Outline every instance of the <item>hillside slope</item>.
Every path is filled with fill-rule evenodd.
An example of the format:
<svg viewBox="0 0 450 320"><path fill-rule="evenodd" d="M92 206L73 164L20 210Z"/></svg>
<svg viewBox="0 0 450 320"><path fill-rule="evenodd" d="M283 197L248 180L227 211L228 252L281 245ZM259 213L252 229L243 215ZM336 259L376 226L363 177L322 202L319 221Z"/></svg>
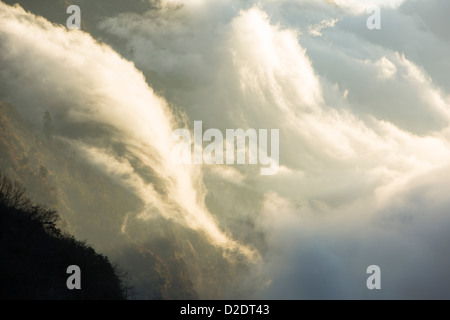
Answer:
<svg viewBox="0 0 450 320"><path fill-rule="evenodd" d="M29 199L25 197L25 190L20 184L12 182L0 172L0 299L124 299L126 295L125 289L113 266L109 262L108 258L95 252L91 247L84 243L76 240L73 236L65 235L56 227L56 222L59 218L56 212L37 205L33 205ZM81 274L81 289L69 290L66 285L66 280L71 274L66 273L67 268L72 265L80 266Z"/></svg>

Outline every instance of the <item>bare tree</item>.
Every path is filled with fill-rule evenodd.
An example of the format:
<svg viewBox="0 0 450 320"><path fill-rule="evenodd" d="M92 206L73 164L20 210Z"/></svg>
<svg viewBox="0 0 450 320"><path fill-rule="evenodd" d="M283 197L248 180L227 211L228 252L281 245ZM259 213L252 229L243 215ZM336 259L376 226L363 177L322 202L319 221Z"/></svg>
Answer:
<svg viewBox="0 0 450 320"><path fill-rule="evenodd" d="M47 231L59 236L60 232L55 223L60 219L56 211L48 209L40 205L34 205L30 199L26 195L26 189L24 185L17 181L12 182L7 176L0 172L0 205L31 213L30 217L34 220L40 221Z"/></svg>

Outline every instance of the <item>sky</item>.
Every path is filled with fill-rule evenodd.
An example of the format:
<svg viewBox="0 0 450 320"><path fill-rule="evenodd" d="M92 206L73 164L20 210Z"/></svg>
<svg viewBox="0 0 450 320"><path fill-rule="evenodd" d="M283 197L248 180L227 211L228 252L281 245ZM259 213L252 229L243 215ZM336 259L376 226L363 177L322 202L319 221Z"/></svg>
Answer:
<svg viewBox="0 0 450 320"><path fill-rule="evenodd" d="M170 220L201 234L230 260L243 259L254 272L241 276L243 285L248 287L245 298L272 299L403 299L432 298L450 298L449 258L450 198L446 195L450 182L450 69L449 2L436 0L357 1L351 0L263 0L259 1L225 0L161 0L144 12L126 12L98 18L97 27L105 38L117 41L110 44L94 39L88 30L69 30L63 25L52 24L44 18L0 2L0 99L14 105L30 120L38 124L44 111L49 110L61 123L92 124L101 129L92 137L56 129L57 135L81 155L86 163L134 193L143 203L142 210L131 214L123 221L122 230L126 233L128 220L149 221L155 216ZM204 129L279 129L279 167L275 175L260 175L260 165L212 165L177 164L170 160L176 142L171 135L178 127L193 131L194 121L202 121ZM368 290L366 268L377 264L381 270L381 290ZM371 14L365 10L374 6L380 9L381 29L368 30L366 23ZM125 146L126 156L116 155L113 147L118 141ZM149 168L151 179L137 167L136 162Z"/></svg>

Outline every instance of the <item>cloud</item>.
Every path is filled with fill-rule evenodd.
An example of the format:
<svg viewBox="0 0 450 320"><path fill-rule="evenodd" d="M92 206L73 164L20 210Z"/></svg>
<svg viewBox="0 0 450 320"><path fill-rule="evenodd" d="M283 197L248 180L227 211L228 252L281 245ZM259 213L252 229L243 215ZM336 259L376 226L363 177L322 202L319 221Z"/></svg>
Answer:
<svg viewBox="0 0 450 320"><path fill-rule="evenodd" d="M378 69L378 76L383 79L391 78L397 72L397 68L396 67L390 60L385 57L383 57L379 60L375 63L375 64Z"/></svg>
<svg viewBox="0 0 450 320"><path fill-rule="evenodd" d="M97 43L87 34L81 31L68 31L62 27L54 26L44 19L27 13L19 6L12 7L0 3L0 59L3 66L1 74L2 93L5 100L14 104L31 121L39 120L45 110L49 110L58 120L59 129L57 133L81 153L87 161L118 183L132 189L144 204L146 210L136 217L144 219L154 214L158 214L204 234L216 245L251 259L257 258L257 254L251 249L235 241L219 228L215 219L205 206L200 171L194 167L185 167L173 165L170 160L170 153L174 143L171 138L176 121L165 100L155 94L145 81L144 77L130 62L125 60L106 45ZM82 128L85 123L105 128L106 132L89 137L83 136ZM137 161L154 175L154 181L147 181L132 164ZM126 156L120 157L114 153L113 145L120 142L126 150ZM64 127L70 124L80 127L80 131L70 136L65 135Z"/></svg>
<svg viewBox="0 0 450 320"><path fill-rule="evenodd" d="M449 295L448 287L449 282L444 275L450 264L445 247L448 242L448 229L450 221L448 214L449 203L444 191L447 187L449 167L445 166L409 182L408 189L398 193L394 202L382 207L374 203L365 203L327 217L312 214L313 208L306 206L296 207L293 203L275 194L267 194L264 202L260 226L266 231L271 241L273 255L265 256L269 259L265 264L267 272L274 275L268 289L259 293L257 298L283 299L447 299ZM368 291L364 284L368 276L365 272L367 267L372 264L379 265L382 273L382 291ZM280 211L285 213L280 217Z"/></svg>
<svg viewBox="0 0 450 320"><path fill-rule="evenodd" d="M337 18L333 18L329 20L323 19L320 23L310 26L309 31L310 34L314 36L321 36L323 35L321 31L326 28L332 27L340 20Z"/></svg>
<svg viewBox="0 0 450 320"><path fill-rule="evenodd" d="M158 79L168 85L168 99L183 105L190 120L202 120L212 127L280 128L280 173L270 177L257 177L250 169L241 171L246 177L235 192L243 194L235 199L236 215L250 215L256 229L264 234L267 247L263 253L266 290L262 296L272 298L340 298L415 297L420 295L407 290L412 286L436 296L444 295L443 286L433 289L436 280L431 274L411 285L407 282L421 274L420 268L443 270L425 259L444 254L440 249L432 250L429 242L418 243L408 228L418 230L426 226L436 239L442 236L447 222L436 201L427 200L428 210L436 213L428 223L419 209L411 227L401 223L405 211L417 196L409 196L398 208L394 204L400 194L407 194L412 186L429 175L440 180L433 172L447 163L450 155L447 137L449 96L441 87L444 77L428 60L429 54L421 52L427 66L420 64L413 46L417 39L404 30L413 30L433 48L426 50L444 56L446 45L432 33L422 31L417 19L404 11L409 1L369 1L364 3L353 1L264 1L255 6L229 1L220 3L204 2L200 16L180 7L176 12L149 13L133 17L137 30L130 28L130 17L124 16L102 22L104 30L120 37L131 47L140 69L156 71ZM367 265L378 263L384 269L388 288L384 293L371 295L365 286ZM379 5L382 9L382 28L377 35L366 29L367 5ZM254 210L245 202L246 184L258 192L255 200L259 205ZM208 181L207 189L216 199L234 197ZM167 51L178 56L174 61L183 67L159 68L167 61L162 54ZM402 275L410 260L417 264ZM150 15L165 22L147 22ZM405 259L396 258L396 252L405 252ZM440 74L441 82L435 83L434 77ZM171 25L171 30L163 29L162 25ZM216 7L227 8L221 14ZM155 50L161 54L144 54Z"/></svg>
<svg viewBox="0 0 450 320"><path fill-rule="evenodd" d="M394 1L386 0L365 0L361 1L353 0L331 0L330 2L336 5L345 9L354 14L358 14L365 13L367 8L372 7L398 8L402 4L406 1L404 0L392 0Z"/></svg>
<svg viewBox="0 0 450 320"><path fill-rule="evenodd" d="M157 214L209 233L212 242L233 247L249 256L259 255L247 248L257 247L262 260L257 270L245 280L254 297L277 298L389 298L448 297L448 281L441 281L449 265L446 252L449 204L445 195L450 155L449 132L449 41L442 29L448 24L444 18L432 23L439 10L438 2L430 1L428 5L414 1L271 1L249 2L225 1L165 2L157 9L141 13L125 13L99 22L100 29L107 35L119 38L146 79L164 98L160 98L148 87L142 74L107 47L96 44L86 35L53 27L16 9L7 9L15 14L0 21L1 39L2 79L19 77L2 90L14 104L25 105L32 116L38 118L48 106L65 121L81 123L92 121L106 125L108 139L126 144L127 157L119 157L103 142L67 136L92 164L139 195L145 205L141 217L148 219ZM253 166L225 167L174 166L168 162L172 128L187 126L200 119L206 128L280 129L280 169L275 176L261 176ZM383 291L373 292L365 288L366 268L373 263L381 266ZM367 4L382 7L382 30L371 31L366 28ZM149 184L131 164L136 159L154 170L155 184ZM31 19L32 25L18 22L14 15ZM64 109L66 97L67 92L75 100ZM220 229L219 225L233 234L233 239ZM181 124L174 120L177 115L186 120ZM22 88L24 82L27 94L18 94Z"/></svg>
<svg viewBox="0 0 450 320"><path fill-rule="evenodd" d="M243 174L236 169L230 166L224 166L216 165L212 167L211 168L212 173L223 179L236 184L241 184L245 177Z"/></svg>

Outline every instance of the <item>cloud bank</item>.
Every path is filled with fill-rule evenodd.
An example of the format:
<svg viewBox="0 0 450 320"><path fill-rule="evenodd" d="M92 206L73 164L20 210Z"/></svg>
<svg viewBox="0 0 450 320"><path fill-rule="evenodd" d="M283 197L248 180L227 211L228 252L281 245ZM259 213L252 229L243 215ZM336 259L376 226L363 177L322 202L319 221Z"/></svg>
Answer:
<svg viewBox="0 0 450 320"><path fill-rule="evenodd" d="M89 162L117 182L133 190L143 202L144 210L135 218L147 220L156 215L171 219L204 234L215 244L236 254L242 254L251 259L256 259L258 255L254 251L236 242L218 227L217 223L204 204L204 194L199 170L194 167L173 166L170 161L170 153L174 144L172 140L172 131L176 124L175 119L164 99L156 95L146 82L142 74L129 62L125 60L107 46L98 43L85 33L78 31L68 31L63 27L54 26L44 19L25 12L22 8L0 4L1 19L0 28L1 45L0 50L1 64L8 68L2 68L1 79L5 100L18 106L20 111L30 120L40 119L45 110L49 110L58 120L57 134L72 145ZM78 126L82 132L84 126L99 128L93 136L64 132L69 125ZM155 176L151 183L131 164L137 162ZM114 154L113 146L118 143L126 149L125 156Z"/></svg>
<svg viewBox="0 0 450 320"><path fill-rule="evenodd" d="M180 102L191 119L200 119L212 125L280 128L282 170L275 177L261 178L242 168L240 183L258 190L259 209L252 211L242 198L239 209L228 208L237 215L251 216L257 229L265 234L269 249L264 256L268 280L258 297L283 298L393 298L446 296L445 284L437 285L439 277L432 272L417 279L424 270L439 270L450 262L442 257L439 266L432 261L446 255L440 248L431 249L433 241L415 238L414 234L423 228L431 228L429 238L445 242L446 224L445 201L423 197L423 204L414 208L414 213L407 213L415 199L412 190L429 177L431 190L444 181L435 170L444 170L449 159L448 126L449 95L445 88L449 80L435 82L434 78L443 79L443 72L430 65L429 53L422 57L427 63L421 65L416 52L408 49L418 36L433 44L432 55L444 57L449 42L436 39L436 32L424 32L419 20L407 10L419 14L408 1L366 3L346 1L322 2L300 1L259 2L257 6L230 1L203 3L201 10L194 10L187 1L178 9L163 8L158 12L148 12L142 15L123 15L100 23L104 30L125 40L134 53L134 61L145 72L157 75L155 82L169 83L167 95L171 101ZM365 286L367 265L376 264L386 268L385 289L378 293L370 292ZM370 34L365 26L367 5L379 5L382 9L383 27L379 34ZM208 183L209 191L219 198L221 192ZM416 35L399 39L400 29ZM432 2L427 9L438 11L438 2ZM396 252L406 253L403 259L396 258Z"/></svg>
<svg viewBox="0 0 450 320"><path fill-rule="evenodd" d="M450 267L447 251L450 207L445 192L448 183L450 104L450 77L448 23L439 13L445 5L438 1L340 1L249 1L163 1L158 8L141 13L125 13L98 22L103 32L124 42L123 52L129 52L136 68L106 46L97 44L84 33L51 26L42 19L3 5L0 26L2 70L3 95L33 116L39 116L48 107L64 121L82 124L101 124L102 137L72 137L61 128L59 133L85 154L85 158L118 182L132 188L142 200L145 208L137 218L150 219L155 213L208 234L210 241L252 257L261 256L253 275L242 280L249 288L246 297L271 298L449 298L446 270ZM260 176L252 166L178 166L170 163L171 129L202 120L205 128L231 128L280 129L280 168L276 176ZM382 291L369 291L366 287L366 267L373 264L380 265L382 272ZM381 6L382 30L367 30L367 5ZM150 184L132 166L135 159L149 167L154 179ZM107 146L118 141L126 145L127 156L119 157ZM155 95L145 81L158 90L164 98Z"/></svg>

